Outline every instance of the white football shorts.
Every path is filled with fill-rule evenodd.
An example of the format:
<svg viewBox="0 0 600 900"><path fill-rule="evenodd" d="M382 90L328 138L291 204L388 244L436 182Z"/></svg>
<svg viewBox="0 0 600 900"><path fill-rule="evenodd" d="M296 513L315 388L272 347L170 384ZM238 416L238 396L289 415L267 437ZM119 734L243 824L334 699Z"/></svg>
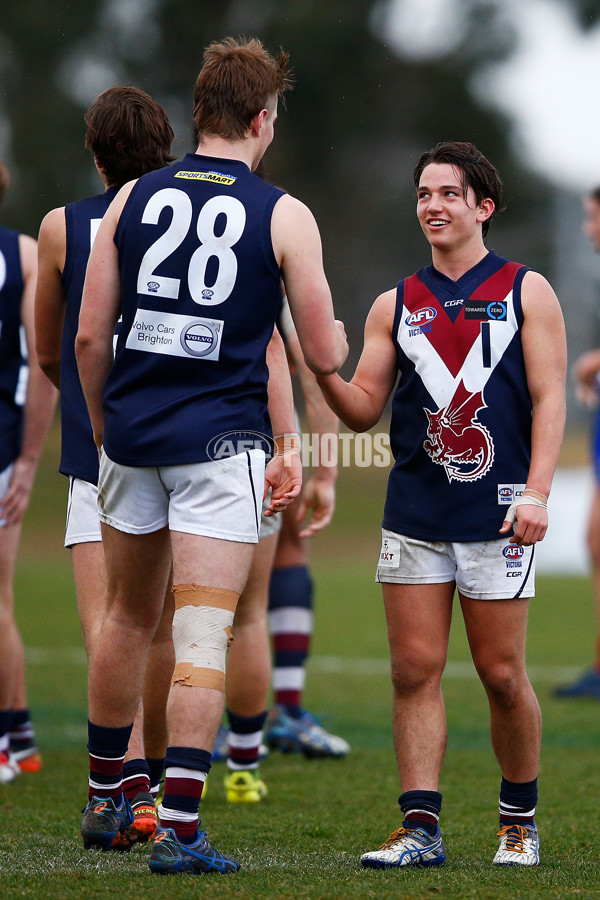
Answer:
<svg viewBox="0 0 600 900"><path fill-rule="evenodd" d="M0 498L4 497L5 493L8 491L14 467L14 463L10 463L0 474ZM6 523L4 518L0 516L0 527L5 527Z"/></svg>
<svg viewBox="0 0 600 900"><path fill-rule="evenodd" d="M382 583L415 584L431 584L455 582L460 593L469 598L483 600L529 598L535 596L535 570L534 547L523 547L509 542L508 537L498 540L478 542L427 542L382 529L382 544L377 568L376 581Z"/></svg>
<svg viewBox="0 0 600 900"><path fill-rule="evenodd" d="M244 543L258 542L264 485L265 453L259 449L253 449L224 460L181 465L154 467L137 467L123 466L109 459L105 452L101 453L98 493L98 503L101 521L121 531L133 534L151 533L168 525L170 530Z"/></svg>
<svg viewBox="0 0 600 900"><path fill-rule="evenodd" d="M78 543L98 542L102 540L97 498L98 490L95 485L76 477L69 476L69 492L67 506L65 541L65 547L69 548Z"/></svg>
<svg viewBox="0 0 600 900"><path fill-rule="evenodd" d="M266 538L276 534L280 531L282 522L282 517L281 513L276 513L275 515L268 517L264 515L264 512L268 507L271 495L271 491L270 489L263 503L260 524L260 539Z"/></svg>

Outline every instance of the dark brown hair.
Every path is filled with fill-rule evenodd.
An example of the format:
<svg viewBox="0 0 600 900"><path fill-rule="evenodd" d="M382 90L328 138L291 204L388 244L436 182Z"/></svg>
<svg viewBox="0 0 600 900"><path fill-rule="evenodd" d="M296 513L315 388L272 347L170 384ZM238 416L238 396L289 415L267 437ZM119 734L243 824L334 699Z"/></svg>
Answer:
<svg viewBox="0 0 600 900"><path fill-rule="evenodd" d="M127 182L148 172L169 164L175 159L170 152L174 134L166 113L163 108L144 92L134 87L112 87L100 94L87 111L85 118L87 129L85 145L94 155L101 166L110 186L120 187Z"/></svg>
<svg viewBox="0 0 600 900"><path fill-rule="evenodd" d="M447 141L438 143L435 147L424 152L421 156L414 171L414 187L418 188L421 176L425 167L431 164L449 164L460 171L464 199L466 200L468 188L472 188L479 206L484 199L489 198L494 202L495 208L494 213L503 212L502 199L502 182L496 169L474 145L468 142ZM486 238L492 216L482 224L482 236Z"/></svg>
<svg viewBox="0 0 600 900"><path fill-rule="evenodd" d="M203 65L197 79L194 94L194 120L199 138L205 135L214 135L230 140L243 139L254 117L276 96L283 98L284 92L292 87L292 79L289 67L289 54L280 49L278 56L272 56L257 38L237 41L230 37L220 42L213 42L205 49Z"/></svg>

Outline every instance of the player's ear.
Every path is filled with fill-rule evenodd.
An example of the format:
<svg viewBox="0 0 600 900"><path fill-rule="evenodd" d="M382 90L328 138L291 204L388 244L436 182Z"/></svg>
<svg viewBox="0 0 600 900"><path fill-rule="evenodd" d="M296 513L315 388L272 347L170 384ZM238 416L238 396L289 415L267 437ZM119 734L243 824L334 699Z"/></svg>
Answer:
<svg viewBox="0 0 600 900"><path fill-rule="evenodd" d="M268 111L265 107L255 116L253 118L250 125L250 129L253 136L258 137L260 134L261 130L268 115Z"/></svg>
<svg viewBox="0 0 600 900"><path fill-rule="evenodd" d="M484 198L479 206L477 217L477 221L482 223L488 220L492 215L495 209L495 205L494 201L490 198Z"/></svg>

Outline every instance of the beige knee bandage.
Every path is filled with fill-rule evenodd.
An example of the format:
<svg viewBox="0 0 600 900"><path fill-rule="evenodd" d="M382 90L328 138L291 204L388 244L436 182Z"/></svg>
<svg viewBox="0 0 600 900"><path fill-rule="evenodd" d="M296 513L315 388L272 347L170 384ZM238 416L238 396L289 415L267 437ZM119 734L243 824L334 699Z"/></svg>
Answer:
<svg viewBox="0 0 600 900"><path fill-rule="evenodd" d="M225 662L227 649L232 638L232 625L239 594L233 590L189 584L179 584L172 587L175 600L175 612L173 620L173 639L176 662L171 683L192 686L198 686L223 691L225 687Z"/></svg>

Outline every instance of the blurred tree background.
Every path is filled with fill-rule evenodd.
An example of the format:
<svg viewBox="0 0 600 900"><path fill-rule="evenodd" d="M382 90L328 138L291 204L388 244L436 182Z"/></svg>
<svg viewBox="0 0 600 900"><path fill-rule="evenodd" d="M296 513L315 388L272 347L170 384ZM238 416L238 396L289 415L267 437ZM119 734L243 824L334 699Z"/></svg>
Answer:
<svg viewBox="0 0 600 900"><path fill-rule="evenodd" d="M357 359L365 316L375 296L429 261L429 251L415 220L412 171L420 153L442 139L472 140L498 167L504 180L507 210L493 225L489 244L504 255L525 261L551 279L569 315L572 303L581 303L582 278L573 279L573 254L590 253L580 237L580 199L575 191L555 186L533 171L511 138L511 122L472 90L472 76L479 66L509 58L517 38L502 11L513 0L460 0L462 31L450 50L427 58L398 53L385 31L391 0L294 0L219 0L89 0L75 5L71 0L3 0L0 21L0 153L12 171L14 185L3 210L3 223L35 235L44 214L51 208L100 190L100 184L84 145L84 111L96 94L115 83L134 84L148 91L167 108L176 132L176 155L195 149L192 121L192 92L206 44L227 35L258 35L271 50L281 46L290 52L297 83L278 119L276 139L265 157L267 177L305 201L316 215L323 237L325 261L338 315L346 321L353 348L348 370ZM597 25L600 0L564 0L576 13L582 30ZM573 355L591 340L589 326L571 324L574 334ZM594 278L590 273L586 289L595 305ZM439 6L438 0L422 0L425 5Z"/></svg>

